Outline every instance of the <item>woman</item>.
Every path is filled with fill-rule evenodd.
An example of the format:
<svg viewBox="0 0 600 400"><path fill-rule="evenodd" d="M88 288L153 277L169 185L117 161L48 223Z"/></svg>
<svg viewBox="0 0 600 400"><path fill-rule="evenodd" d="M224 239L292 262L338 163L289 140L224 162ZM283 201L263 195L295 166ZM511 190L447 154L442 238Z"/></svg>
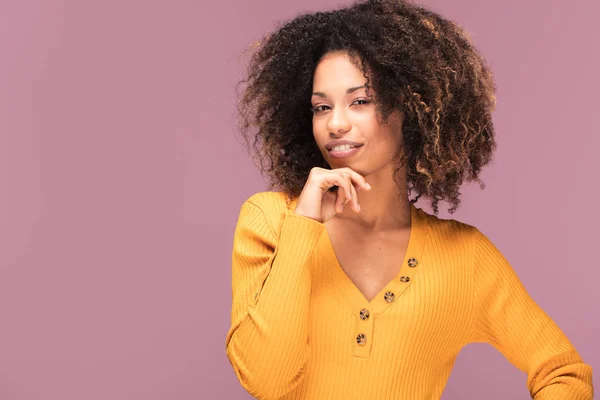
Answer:
<svg viewBox="0 0 600 400"><path fill-rule="evenodd" d="M287 23L260 43L250 63L246 89L241 100L242 133L274 185L283 191L255 193L242 205L235 233L232 258L233 298L230 329L226 339L226 353L243 388L259 399L439 399L460 349L470 342L489 342L517 367L528 373L527 386L533 399L592 399L592 371L552 319L531 299L508 262L490 240L473 225L437 218L439 200L452 203L451 213L459 206L459 189L464 180L477 182L481 168L490 161L495 145L491 114L495 104L494 85L488 68L461 27L407 1L363 1L339 10L302 15ZM432 200L433 216L413 205L422 195Z"/></svg>

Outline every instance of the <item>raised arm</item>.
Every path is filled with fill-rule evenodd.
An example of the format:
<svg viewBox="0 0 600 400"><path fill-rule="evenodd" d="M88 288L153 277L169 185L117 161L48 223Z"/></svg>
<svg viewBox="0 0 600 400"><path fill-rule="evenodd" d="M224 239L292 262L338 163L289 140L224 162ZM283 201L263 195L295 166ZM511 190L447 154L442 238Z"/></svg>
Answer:
<svg viewBox="0 0 600 400"><path fill-rule="evenodd" d="M280 226L272 226L259 204L248 199L242 206L235 232L232 256L232 300L231 325L226 340L226 353L242 386L252 395L260 399L277 399L294 388L301 381L308 356L308 321L311 284L310 273L307 262L323 231L324 225L314 220L288 212L284 214Z"/></svg>
<svg viewBox="0 0 600 400"><path fill-rule="evenodd" d="M592 368L584 362L568 339L553 320L539 307L529 295L510 264L491 241L477 229L475 236L473 327L471 341L489 343L502 353L512 364L528 374L527 385L532 399L539 400L559 399L580 400L589 400L593 399Z"/></svg>

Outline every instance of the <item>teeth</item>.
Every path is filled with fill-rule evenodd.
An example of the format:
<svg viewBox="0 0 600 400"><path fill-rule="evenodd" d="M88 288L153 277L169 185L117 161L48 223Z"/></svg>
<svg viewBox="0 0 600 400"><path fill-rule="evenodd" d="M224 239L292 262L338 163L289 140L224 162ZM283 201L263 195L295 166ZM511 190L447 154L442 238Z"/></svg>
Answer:
<svg viewBox="0 0 600 400"><path fill-rule="evenodd" d="M339 145L332 148L332 151L341 151L356 147L356 146L351 145L347 144L343 145Z"/></svg>

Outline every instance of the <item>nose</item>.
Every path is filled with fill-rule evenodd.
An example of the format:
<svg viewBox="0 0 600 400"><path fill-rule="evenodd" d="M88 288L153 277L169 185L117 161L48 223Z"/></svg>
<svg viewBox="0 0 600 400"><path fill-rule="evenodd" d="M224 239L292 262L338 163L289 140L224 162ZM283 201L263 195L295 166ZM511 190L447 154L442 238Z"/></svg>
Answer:
<svg viewBox="0 0 600 400"><path fill-rule="evenodd" d="M344 107L337 107L333 109L327 122L327 127L330 134L335 134L344 133L350 130L351 124L346 114Z"/></svg>

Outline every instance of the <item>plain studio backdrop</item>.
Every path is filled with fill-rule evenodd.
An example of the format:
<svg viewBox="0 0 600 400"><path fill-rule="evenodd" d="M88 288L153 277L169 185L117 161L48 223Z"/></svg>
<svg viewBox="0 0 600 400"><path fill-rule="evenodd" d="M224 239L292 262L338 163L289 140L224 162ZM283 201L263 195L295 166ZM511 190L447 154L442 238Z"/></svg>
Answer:
<svg viewBox="0 0 600 400"><path fill-rule="evenodd" d="M235 85L247 60L239 57L249 43L300 12L331 9L348 3L330 0L279 1L127 0L4 0L0 1L0 398L6 400L145 400L248 399L225 355L225 336L229 327L231 299L231 252L234 226L243 200L268 187L236 137ZM600 369L600 296L598 187L600 130L597 123L600 61L598 51L600 2L593 0L531 0L525 1L431 0L420 3L463 25L492 68L498 90L498 104L494 117L499 151L481 176L487 186L465 185L460 209L450 217L446 203L440 203L440 215L476 225L492 239L514 267L531 296L558 323L587 363ZM489 344L471 344L460 353L442 399L527 399L526 377ZM416 205L430 212L429 203L421 199ZM595 387L600 387L600 371L594 370Z"/></svg>

